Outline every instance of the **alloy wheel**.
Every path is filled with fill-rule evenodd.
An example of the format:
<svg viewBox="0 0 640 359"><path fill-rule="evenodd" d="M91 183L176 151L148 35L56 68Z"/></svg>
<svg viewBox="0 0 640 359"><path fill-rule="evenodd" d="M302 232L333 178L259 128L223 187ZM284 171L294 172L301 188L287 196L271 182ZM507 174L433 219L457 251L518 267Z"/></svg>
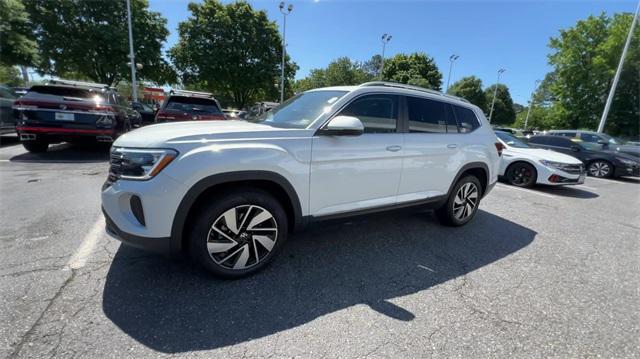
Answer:
<svg viewBox="0 0 640 359"><path fill-rule="evenodd" d="M456 219L462 221L471 216L474 212L478 203L479 193L477 186L473 183L467 182L459 188L456 194L453 205L453 213Z"/></svg>
<svg viewBox="0 0 640 359"><path fill-rule="evenodd" d="M526 185L530 183L533 177L533 173L531 169L526 166L522 165L516 167L512 170L510 180L515 185Z"/></svg>
<svg viewBox="0 0 640 359"><path fill-rule="evenodd" d="M208 234L207 241L207 249L210 257L216 264L227 269L242 270L255 266L266 258L275 247L278 234L278 227L276 219L268 210L256 205L242 205L227 210L215 220Z"/></svg>
<svg viewBox="0 0 640 359"><path fill-rule="evenodd" d="M599 177L605 177L609 175L611 169L608 163L607 163L603 161L598 161L591 163L589 167L589 172L592 176Z"/></svg>

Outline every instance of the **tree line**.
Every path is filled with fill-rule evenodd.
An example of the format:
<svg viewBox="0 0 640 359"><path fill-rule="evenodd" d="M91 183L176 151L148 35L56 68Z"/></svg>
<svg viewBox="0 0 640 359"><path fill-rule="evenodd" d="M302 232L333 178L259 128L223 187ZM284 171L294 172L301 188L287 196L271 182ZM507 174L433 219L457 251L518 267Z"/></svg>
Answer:
<svg viewBox="0 0 640 359"><path fill-rule="evenodd" d="M217 0L205 0L200 3L188 3L190 16L178 25L178 41L166 51L162 50L168 38L167 20L159 13L151 11L147 0L131 0L136 63L142 66L138 73L139 78L146 83L160 85L178 85L184 88L213 91L225 105L243 107L258 100L278 99L282 49L282 39L276 22L269 20L266 13L243 1L224 4ZM123 87L130 77L126 1L64 0L1 0L0 8L0 82L17 84L22 81L16 66L33 68L41 75L87 80ZM528 126L541 129L562 128L595 128L601 114L633 15L626 13L609 16L603 13L577 22L575 26L560 31L558 36L550 39L548 61L552 69L535 91ZM425 53L418 52L409 54L398 54L385 60L384 71L380 73L382 58L378 54L361 63L346 57L336 58L324 68L312 69L306 77L295 80L298 67L287 55L285 69L285 84L286 96L317 87L354 84L381 79L442 90L443 77L433 58ZM632 137L638 137L640 118L640 27L634 35L610 113L607 132ZM467 99L488 114L495 87L497 93L492 121L496 125L522 127L529 107L513 103L508 87L504 84L484 86L479 78L470 75L449 86L448 93Z"/></svg>

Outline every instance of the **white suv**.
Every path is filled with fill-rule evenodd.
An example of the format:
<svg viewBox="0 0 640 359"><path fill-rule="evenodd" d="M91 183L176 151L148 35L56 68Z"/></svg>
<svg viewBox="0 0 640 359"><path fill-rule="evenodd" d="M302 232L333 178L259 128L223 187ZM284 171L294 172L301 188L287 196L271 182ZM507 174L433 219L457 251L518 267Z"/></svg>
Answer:
<svg viewBox="0 0 640 359"><path fill-rule="evenodd" d="M204 121L161 124L141 128L119 137L112 147L110 175L102 190L102 203L109 233L127 244L173 254L185 252L211 272L220 276L239 277L260 270L278 252L290 232L314 221L409 206L424 206L435 209L439 219L447 225L460 226L470 221L476 214L481 198L490 191L497 179L501 146L480 109L459 98L416 87L384 82L373 82L357 86L323 88L304 92L266 113L254 123L242 121Z"/></svg>

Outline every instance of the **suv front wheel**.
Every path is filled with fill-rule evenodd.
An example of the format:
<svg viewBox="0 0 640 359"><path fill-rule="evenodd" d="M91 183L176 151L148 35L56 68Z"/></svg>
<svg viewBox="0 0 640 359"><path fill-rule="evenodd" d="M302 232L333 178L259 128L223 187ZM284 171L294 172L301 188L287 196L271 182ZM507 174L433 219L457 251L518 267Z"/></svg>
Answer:
<svg viewBox="0 0 640 359"><path fill-rule="evenodd" d="M474 176L468 176L464 177L457 182L445 204L434 212L442 224L453 226L461 226L469 222L476 215L482 194L480 181Z"/></svg>
<svg viewBox="0 0 640 359"><path fill-rule="evenodd" d="M218 276L229 278L237 278L251 274L263 268L277 253L287 238L288 221L282 205L271 195L261 190L248 188L228 192L224 195L216 198L214 202L202 209L190 236L190 250L192 257L209 271Z"/></svg>

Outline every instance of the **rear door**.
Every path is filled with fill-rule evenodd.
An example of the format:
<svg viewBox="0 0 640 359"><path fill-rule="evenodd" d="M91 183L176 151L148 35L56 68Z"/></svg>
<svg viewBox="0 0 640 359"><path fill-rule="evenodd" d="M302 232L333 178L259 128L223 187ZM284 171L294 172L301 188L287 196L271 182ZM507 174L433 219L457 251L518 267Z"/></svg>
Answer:
<svg viewBox="0 0 640 359"><path fill-rule="evenodd" d="M404 134L404 150L402 175L398 195L398 202L406 202L415 201L446 194L453 179L461 165L462 157L458 155L462 145L458 128L451 104L433 99L409 96L406 97L407 129Z"/></svg>
<svg viewBox="0 0 640 359"><path fill-rule="evenodd" d="M402 135L399 131L399 96L390 94L368 94L355 99L338 114L357 117L364 124L365 132L359 136L331 136L317 135L313 138L312 149L310 196L310 213L314 216L329 215L387 205L395 204L401 172L403 150Z"/></svg>

